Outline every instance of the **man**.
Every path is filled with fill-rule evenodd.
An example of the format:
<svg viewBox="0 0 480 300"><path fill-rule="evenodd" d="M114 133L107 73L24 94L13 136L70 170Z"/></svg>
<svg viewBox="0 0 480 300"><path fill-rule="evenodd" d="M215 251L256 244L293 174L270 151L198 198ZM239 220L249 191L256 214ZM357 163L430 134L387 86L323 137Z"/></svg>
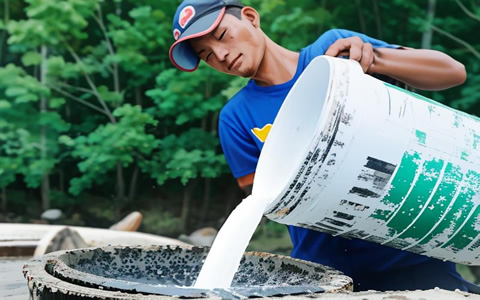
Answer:
<svg viewBox="0 0 480 300"><path fill-rule="evenodd" d="M437 51L412 49L394 45L346 30L330 30L323 34L317 41L298 52L288 50L275 43L262 32L258 12L252 7L244 6L235 0L185 0L178 8L173 22L175 42L170 49L170 59L175 66L185 71L195 71L201 59L217 70L228 74L251 78L247 85L228 102L221 112L219 124L220 139L228 163L241 188L250 193L256 165L266 135L262 130L272 123L284 99L299 76L313 58L323 54L333 56L348 54L349 58L359 62L364 72L397 80L413 87L426 90L441 90L464 83L466 76L464 66L447 55ZM342 271L353 278L355 290L403 290L436 288L468 290L468 283L457 273L453 264L359 240L348 240L307 229L289 226L289 230L293 244L292 256L324 264Z"/></svg>

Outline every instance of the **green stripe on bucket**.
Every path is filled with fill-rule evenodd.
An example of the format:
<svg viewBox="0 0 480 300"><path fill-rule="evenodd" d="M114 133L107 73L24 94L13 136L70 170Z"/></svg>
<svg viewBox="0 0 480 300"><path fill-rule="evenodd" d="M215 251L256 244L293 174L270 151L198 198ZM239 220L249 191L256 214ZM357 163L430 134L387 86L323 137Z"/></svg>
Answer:
<svg viewBox="0 0 480 300"><path fill-rule="evenodd" d="M452 239L441 248L451 247L457 250L461 250L471 243L480 233L479 223L480 211L480 206L476 203L470 199L472 206L476 205L474 212L470 216L467 221L466 219L471 210L461 213L465 215L462 219L466 221L462 228L458 231ZM469 185L469 194L477 195L480 183L480 174L474 171L471 171L473 180Z"/></svg>
<svg viewBox="0 0 480 300"><path fill-rule="evenodd" d="M449 163L448 163L444 173L444 175L440 184L427 205L427 207L423 207L424 210L414 224L397 238L402 239L411 238L419 240L425 236L440 220L445 211L448 206L448 204L454 196L457 189L463 177L460 168Z"/></svg>
<svg viewBox="0 0 480 300"><path fill-rule="evenodd" d="M472 242L480 233L480 232L476 227L478 228L478 224L480 220L480 206L477 206L474 212L460 231L447 243L441 248L451 247L456 250L462 250Z"/></svg>
<svg viewBox="0 0 480 300"><path fill-rule="evenodd" d="M418 167L418 162L420 158L419 154L415 152L412 154L406 151L403 156L400 164L397 168L397 171L392 180L391 187L387 194L381 201L383 203L388 206L393 208L391 210L387 209L376 209L374 213L370 217L381 220L387 221L400 204L408 191L415 177L416 172Z"/></svg>
<svg viewBox="0 0 480 300"><path fill-rule="evenodd" d="M418 244L422 245L427 244L431 240L437 236L441 236L447 234L452 235L463 223L474 206L472 199L476 192L472 188L472 184L476 181L478 185L478 173L472 171L468 171L465 178L466 185L462 187L456 199L448 199L451 201L455 201L450 209L435 229ZM438 243L434 247L440 246Z"/></svg>
<svg viewBox="0 0 480 300"><path fill-rule="evenodd" d="M399 209L399 212L388 222L387 226L391 229L388 235L392 236L402 231L411 224L421 211L435 187L442 169L444 165L444 161L439 159L433 159L435 160L425 161L421 169L416 171L422 171L416 182L409 195L406 195L408 191L407 189L404 194L407 198Z"/></svg>

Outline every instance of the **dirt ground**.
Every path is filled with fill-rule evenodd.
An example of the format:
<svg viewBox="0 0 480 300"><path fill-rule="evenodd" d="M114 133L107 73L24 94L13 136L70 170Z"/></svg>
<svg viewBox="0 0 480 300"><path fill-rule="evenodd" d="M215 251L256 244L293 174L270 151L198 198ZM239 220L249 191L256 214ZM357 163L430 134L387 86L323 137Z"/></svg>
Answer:
<svg viewBox="0 0 480 300"><path fill-rule="evenodd" d="M384 292L370 291L351 293L324 294L314 298L317 299L331 299L354 300L426 300L458 300L456 299L471 300L480 299L480 295L477 295L460 291L448 291L437 288L437 289L409 291L396 291Z"/></svg>

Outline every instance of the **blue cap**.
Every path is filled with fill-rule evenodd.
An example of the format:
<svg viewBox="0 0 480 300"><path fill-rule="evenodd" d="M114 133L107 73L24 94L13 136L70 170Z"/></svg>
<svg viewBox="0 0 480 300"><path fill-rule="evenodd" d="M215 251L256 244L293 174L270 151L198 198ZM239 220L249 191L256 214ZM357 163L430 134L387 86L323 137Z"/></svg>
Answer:
<svg viewBox="0 0 480 300"><path fill-rule="evenodd" d="M171 62L178 68L182 70L191 72L197 69L200 59L188 42L185 42L190 39L202 36L209 33L217 27L224 15L227 6L231 6L244 7L241 3L236 0L226 0L222 1L214 0L185 0L179 6L176 11L173 23L173 34L176 41L170 48L169 55Z"/></svg>

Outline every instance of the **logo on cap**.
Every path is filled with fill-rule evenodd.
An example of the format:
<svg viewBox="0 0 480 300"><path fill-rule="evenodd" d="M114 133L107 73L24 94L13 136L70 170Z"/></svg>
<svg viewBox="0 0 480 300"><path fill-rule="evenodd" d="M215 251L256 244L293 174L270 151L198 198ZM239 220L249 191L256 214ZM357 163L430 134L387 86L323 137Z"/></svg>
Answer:
<svg viewBox="0 0 480 300"><path fill-rule="evenodd" d="M178 39L181 33L180 30L176 29L173 30L173 35L175 40L179 40Z"/></svg>
<svg viewBox="0 0 480 300"><path fill-rule="evenodd" d="M195 15L195 10L193 6L185 6L180 13L179 18L179 24L182 28L186 28L185 27L188 23Z"/></svg>

